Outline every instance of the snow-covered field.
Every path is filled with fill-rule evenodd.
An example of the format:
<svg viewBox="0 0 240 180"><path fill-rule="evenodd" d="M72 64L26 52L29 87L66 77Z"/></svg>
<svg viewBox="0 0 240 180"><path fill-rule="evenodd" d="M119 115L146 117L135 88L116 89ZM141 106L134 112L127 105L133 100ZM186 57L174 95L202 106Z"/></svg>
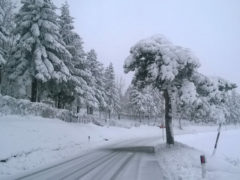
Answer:
<svg viewBox="0 0 240 180"><path fill-rule="evenodd" d="M157 139L155 138L162 136L162 131L156 127L143 126L130 128L108 127L101 127L91 124L73 124L64 122L57 119L48 119L39 117L27 116L1 116L0 121L0 179L6 177L46 166L47 165L56 163L75 156L80 153L86 152L97 147L108 145L130 139L149 138ZM176 139L179 142L187 145L177 145L173 148L167 148L164 144L159 146L159 150L156 155L160 166L165 175L169 179L197 179L200 175L200 165L199 154L206 154L207 160L207 177L210 179L240 179L240 144L237 139L240 138L240 129L235 129L232 127L227 130L224 128L219 140L218 150L213 158L211 155L217 132L216 131L217 127L213 126L191 126L186 127L182 130L175 129ZM160 137L158 143L163 142ZM90 136L90 141L87 137Z"/></svg>

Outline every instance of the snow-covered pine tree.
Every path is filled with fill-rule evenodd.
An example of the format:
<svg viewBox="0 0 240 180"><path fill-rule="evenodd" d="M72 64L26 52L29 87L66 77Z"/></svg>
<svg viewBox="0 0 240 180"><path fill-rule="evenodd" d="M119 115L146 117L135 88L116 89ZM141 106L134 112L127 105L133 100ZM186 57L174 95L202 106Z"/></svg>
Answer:
<svg viewBox="0 0 240 180"><path fill-rule="evenodd" d="M111 117L111 113L115 111L115 112L119 112L118 111L120 107L119 98L120 98L118 93L117 92L116 84L115 79L115 75L113 65L111 62L108 67L105 70L104 76L105 78L105 88L107 103L107 110L109 114L109 120Z"/></svg>
<svg viewBox="0 0 240 180"><path fill-rule="evenodd" d="M85 55L85 53L83 49L83 42L80 36L75 32L74 31L74 27L73 23L74 23L73 19L75 19L70 15L69 4L66 2L62 5L61 10L61 14L59 18L60 29L60 33L67 47L71 53L72 54L75 56L80 56L82 59Z"/></svg>
<svg viewBox="0 0 240 180"><path fill-rule="evenodd" d="M0 12L1 16L1 27L4 27L7 32L8 30L8 32L12 30L14 26L14 20L13 22L15 7L16 9L14 1L10 0L0 0L1 14Z"/></svg>
<svg viewBox="0 0 240 180"><path fill-rule="evenodd" d="M70 72L64 62L70 61L71 55L65 47L59 32L59 26L57 22L57 15L55 11L56 7L54 5L51 0L21 0L22 6L16 16L16 27L14 33L20 35L16 45L11 61L9 61L8 66L10 76L9 76L11 80L18 79L24 77L28 78L31 83L31 101L33 102L37 101L38 93L38 87L40 83L48 82L49 80L53 80L56 82L67 82L70 76Z"/></svg>
<svg viewBox="0 0 240 180"><path fill-rule="evenodd" d="M129 55L125 62L124 68L126 73L130 71L135 71L133 82L135 85L141 88L146 86L151 85L164 93L165 105L165 120L167 140L167 144L174 144L174 141L172 129L172 112L171 93L176 87L181 85L184 80L187 81L191 76L194 70L199 66L198 59L192 55L192 53L187 49L174 45L168 41L165 37L161 36L155 36L148 39L140 41L136 45L132 47Z"/></svg>
<svg viewBox="0 0 240 180"><path fill-rule="evenodd" d="M139 41L136 45L131 48L129 55L125 62L124 68L126 73L130 71L135 71L133 82L137 87L142 88L150 85L163 92L165 103L165 120L167 140L167 144L174 144L174 141L172 129L172 102L174 97L173 94L181 89L184 90L184 98L195 98L196 93L204 99L209 98L211 103L215 105L214 107L218 107L222 99L216 95L222 95L226 91L235 87L231 84L218 82L216 85L209 86L211 82L207 77L203 76L197 72L197 69L200 65L197 58L192 53L189 49L174 45L162 36L152 36L154 37ZM216 87L218 94L216 94L212 87Z"/></svg>
<svg viewBox="0 0 240 180"><path fill-rule="evenodd" d="M129 103L133 113L134 113L136 118L137 116L140 122L141 122L143 117L142 117L146 111L145 103L145 99L143 93L136 88L135 87L131 87L129 90Z"/></svg>
<svg viewBox="0 0 240 180"><path fill-rule="evenodd" d="M7 39L7 34L4 28L3 24L4 14L5 16L4 7L3 8L2 3L0 3L0 89L1 91L2 76L2 72L3 66L6 62L5 58L5 54L4 45Z"/></svg>
<svg viewBox="0 0 240 180"><path fill-rule="evenodd" d="M191 120L191 118L190 116L194 106L195 101L196 103L197 97L196 88L194 84L191 82L187 81L183 81L183 83L181 87L180 87L178 91L175 91L174 95L173 93L174 98L173 99L175 106L175 113L172 114L174 114L176 119L178 119L179 127L181 130L182 128L182 122L181 124L182 119L187 119Z"/></svg>
<svg viewBox="0 0 240 180"><path fill-rule="evenodd" d="M69 69L72 76L70 83L71 84L76 87L72 88L74 95L75 101L77 105L77 111L78 113L79 109L83 103L88 104L92 106L96 103L96 99L94 97L94 93L90 86L91 77L91 73L89 69L88 70L87 62L85 58L85 52L84 52L82 44L83 44L81 37L75 32L74 33L73 19L70 15L69 8L69 6L67 2L66 2L62 5L61 10L61 15L59 18L60 29L60 33L66 45L66 47L71 54L72 56L71 61L67 62L66 64Z"/></svg>
<svg viewBox="0 0 240 180"><path fill-rule="evenodd" d="M4 57L5 56L4 45L7 40L7 34L5 29L3 25L3 21L5 14L4 9L3 11L4 7L2 5L1 0L0 2L0 69L6 62L6 61Z"/></svg>
<svg viewBox="0 0 240 180"><path fill-rule="evenodd" d="M119 99L119 107L117 111L118 117L118 119L121 119L121 114L125 112L123 112L125 104L124 89L125 83L123 78L121 77L117 78L116 79L116 87Z"/></svg>
<svg viewBox="0 0 240 180"><path fill-rule="evenodd" d="M236 88L236 84L231 83L223 79L218 77L214 78L210 78L203 75L197 72L196 71L192 77L192 80L196 88L196 91L198 96L192 107L192 119L200 119L205 122L207 123L208 122L221 123L225 122L227 116L227 112L225 107L226 105L226 100L228 92Z"/></svg>
<svg viewBox="0 0 240 180"><path fill-rule="evenodd" d="M226 122L228 124L235 124L240 123L240 94L235 90L233 90L227 94L225 107L227 111Z"/></svg>
<svg viewBox="0 0 240 180"><path fill-rule="evenodd" d="M3 77L3 74L4 66L6 63L9 57L11 50L13 46L13 37L11 33L14 26L13 15L14 6L12 1L6 0L0 0L0 94L2 89L1 87L3 82L7 82L6 81ZM6 89L6 85L7 84L3 85Z"/></svg>
<svg viewBox="0 0 240 180"><path fill-rule="evenodd" d="M130 119L133 118L133 113L132 108L129 102L130 102L130 93L132 86L133 85L129 85L125 92L124 93L122 101L122 113L124 113L127 117L128 115Z"/></svg>
<svg viewBox="0 0 240 180"><path fill-rule="evenodd" d="M148 119L152 119L157 113L158 115L158 111L161 110L161 107L158 107L159 103L159 102L155 101L157 100L160 101L159 97L154 96L155 91L150 87L143 89L144 97L144 99L145 113L148 118Z"/></svg>
<svg viewBox="0 0 240 180"><path fill-rule="evenodd" d="M97 100L99 111L103 111L106 107L106 97L104 79L104 69L103 64L98 61L97 59L97 55L95 51L95 50L91 49L87 54L87 59L88 67L91 73L92 77L91 81L89 80L91 86L94 93L94 96Z"/></svg>
<svg viewBox="0 0 240 180"><path fill-rule="evenodd" d="M141 90L136 87L132 86L131 85L128 89L129 97L129 107L127 108L131 109L131 110L139 120L141 122L143 118L149 117L148 118L148 119L152 118L158 113L157 109L159 101L159 97L158 100L158 102L154 100L154 90L150 87L142 89Z"/></svg>
<svg viewBox="0 0 240 180"><path fill-rule="evenodd" d="M155 118L154 116L155 120L155 124L158 122L156 122L157 120L157 116L159 120L160 118L161 122L159 123L163 124L162 120L164 119L164 115L163 117L165 108L164 105L164 98L162 93L158 91L158 89L151 88L151 91L150 92L153 98L154 105L155 107L154 106L155 110L154 114Z"/></svg>

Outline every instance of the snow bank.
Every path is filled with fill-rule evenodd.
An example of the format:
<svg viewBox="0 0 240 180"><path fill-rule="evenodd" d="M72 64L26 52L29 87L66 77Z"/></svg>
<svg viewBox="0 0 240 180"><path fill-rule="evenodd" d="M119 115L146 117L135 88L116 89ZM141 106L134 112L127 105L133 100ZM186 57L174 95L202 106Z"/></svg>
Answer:
<svg viewBox="0 0 240 180"><path fill-rule="evenodd" d="M240 138L240 130L238 129L230 129L232 130L223 131L221 132L218 144L217 150L215 156L222 158L228 161L234 165L239 167L239 171L240 169L240 142L238 142L238 138ZM214 145L216 140L217 132L206 132L204 133L199 133L176 136L176 140L195 148L200 150L210 155L212 154Z"/></svg>
<svg viewBox="0 0 240 180"><path fill-rule="evenodd" d="M56 119L60 119L67 122L91 123L92 123L96 125L101 126L105 125L122 127L129 128L133 126L136 126L137 122L133 121L134 122L127 121L123 122L115 119L108 120L105 118L101 118L97 115L91 115L83 113L76 114L71 111L64 109L57 109L53 107L49 104L41 103L36 103L38 102L33 103L28 100L22 99L16 99L12 97L8 96L2 96L0 93L0 116L9 115L24 115L22 116L29 115L38 116L46 118Z"/></svg>
<svg viewBox="0 0 240 180"><path fill-rule="evenodd" d="M231 129L226 131L222 131L220 136L216 153L213 157L212 154L214 146L216 140L217 132L206 132L202 133L188 134L176 136L176 140L189 146L195 148L199 150L206 155L207 161L206 168L207 166L207 179L223 179L221 180L229 179L234 180L232 179L238 180L240 177L240 143L237 141L240 137L240 129ZM200 161L197 158L196 161Z"/></svg>
<svg viewBox="0 0 240 180"><path fill-rule="evenodd" d="M203 153L203 152L190 147L186 145L177 142L174 146L170 148L163 144L159 146L158 153L157 151L156 157L158 160L159 166L161 170L163 175L162 179L181 180L201 180L202 178L201 170L200 157ZM205 179L210 180L224 180L228 179L235 180L239 180L240 174L240 168L234 167L223 159L215 157L211 158L207 156L206 170L207 170ZM200 142L196 138L195 141Z"/></svg>

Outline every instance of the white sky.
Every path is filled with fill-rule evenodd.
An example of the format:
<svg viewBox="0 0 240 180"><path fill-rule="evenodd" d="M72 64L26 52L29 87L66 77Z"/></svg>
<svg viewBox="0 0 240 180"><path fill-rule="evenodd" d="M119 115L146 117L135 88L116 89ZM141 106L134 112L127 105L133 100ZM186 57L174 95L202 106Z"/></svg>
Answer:
<svg viewBox="0 0 240 180"><path fill-rule="evenodd" d="M199 71L207 75L219 76L237 83L240 87L240 0L68 0L70 7L71 14L75 19L75 26L76 30L84 40L84 46L86 50L93 48L96 50L100 61L107 65L112 61L116 71L119 76L123 76L126 80L128 85L132 77L123 73L123 64L126 57L128 56L130 47L135 44L138 40L157 34L163 34L175 44L190 48L199 58L202 65ZM59 7L65 0L52 0Z"/></svg>

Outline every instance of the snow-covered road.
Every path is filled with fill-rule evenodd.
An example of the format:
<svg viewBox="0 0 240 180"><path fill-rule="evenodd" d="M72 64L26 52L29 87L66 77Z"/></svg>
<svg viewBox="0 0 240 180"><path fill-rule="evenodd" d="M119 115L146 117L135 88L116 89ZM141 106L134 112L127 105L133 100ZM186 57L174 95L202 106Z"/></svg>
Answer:
<svg viewBox="0 0 240 180"><path fill-rule="evenodd" d="M89 180L96 179L100 180L113 179L121 180L130 179L147 179L149 178L153 180L156 179L162 179L163 174L160 167L157 159L155 156L155 147L159 137L154 138L137 139L126 141L112 145L107 146L103 148L92 151L88 153L58 164L17 178L17 179L22 180L29 180L33 179L37 180L52 179L60 179L69 180L76 179Z"/></svg>
<svg viewBox="0 0 240 180"><path fill-rule="evenodd" d="M178 180L182 179L193 180L198 180L202 179L201 174L201 167L199 157L203 152L199 151L181 143L176 143L173 147L169 147L164 144L159 136L155 137L143 138L136 138L119 142L114 144L110 144L78 156L74 158L38 171L27 174L17 178L19 180L49 180L53 179L64 180L95 180L93 179L102 180L124 180L128 179L135 180L157 180L161 179L170 180ZM239 167L234 167L221 159L215 158L211 158L206 154L209 161L207 165L207 179L212 180L216 179L223 180L225 179L238 180L240 176L240 171Z"/></svg>

